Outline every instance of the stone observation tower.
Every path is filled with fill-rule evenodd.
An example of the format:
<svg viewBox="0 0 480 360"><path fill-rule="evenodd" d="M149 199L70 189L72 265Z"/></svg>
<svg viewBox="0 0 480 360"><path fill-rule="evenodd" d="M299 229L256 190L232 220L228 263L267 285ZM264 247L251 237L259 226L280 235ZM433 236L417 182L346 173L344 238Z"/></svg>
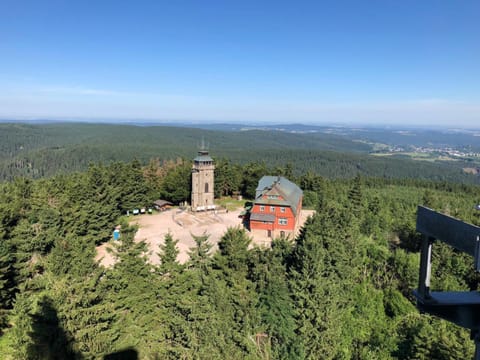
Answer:
<svg viewBox="0 0 480 360"><path fill-rule="evenodd" d="M212 159L209 155L208 149L207 151L202 143L202 148L199 150L198 155L194 160L192 168L192 181L191 204L192 211L202 211L215 209L214 200L214 171L215 167Z"/></svg>

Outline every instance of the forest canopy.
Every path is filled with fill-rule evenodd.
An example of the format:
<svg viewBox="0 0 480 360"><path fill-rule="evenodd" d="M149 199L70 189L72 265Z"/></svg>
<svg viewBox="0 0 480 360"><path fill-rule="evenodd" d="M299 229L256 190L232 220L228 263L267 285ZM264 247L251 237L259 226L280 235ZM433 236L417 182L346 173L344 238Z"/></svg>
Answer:
<svg viewBox="0 0 480 360"><path fill-rule="evenodd" d="M419 235L415 230L416 206L421 204L480 226L480 212L473 207L480 202L479 185L425 179L372 177L359 175L329 178L291 164L288 157L276 164L253 160L242 163L220 157L216 159L215 182L216 198L238 194L251 198L259 178L265 174L284 175L304 189L304 205L316 209L316 214L309 219L296 239L275 239L269 248L252 247L249 233L241 228L230 228L221 239L216 252L212 250L207 234L194 237L189 261L182 265L175 260L178 251L174 234L169 234L158 251L161 261L157 266L147 261L145 243L132 241L136 230L122 216L129 209L150 204L159 197L176 203L189 199L191 160L180 158L162 160L91 163L85 171L72 171L41 178L18 177L0 184L0 352L5 359L102 358L122 351L137 354L140 359L463 359L473 357L473 344L467 331L441 320L418 313L411 290L417 286L419 261ZM433 262L432 289L455 290L478 290L479 279L469 259L446 246L436 245ZM115 266L106 269L95 262L95 246L111 239L112 229L122 223L122 241L114 244ZM307 157L304 168L320 166Z"/></svg>
<svg viewBox="0 0 480 360"><path fill-rule="evenodd" d="M210 145L211 155L218 159L227 159L235 164L244 165L251 162L264 162L270 167L284 166L289 162L296 177L310 171L327 178L354 178L357 173L363 176L401 179L405 178L480 184L480 177L462 172L462 167L474 166L458 161L412 161L408 158L369 156L372 145L343 136L328 133L291 133L275 130L226 131L166 126L136 126L104 124L61 123L43 124L0 124L0 180L12 180L16 177L38 178L77 171L86 171L90 162L107 164L118 161L127 162L137 160L144 166L154 159L161 162L167 161L189 160L194 157L203 139ZM385 141L389 140L391 135L385 134ZM379 136L375 131L371 136Z"/></svg>

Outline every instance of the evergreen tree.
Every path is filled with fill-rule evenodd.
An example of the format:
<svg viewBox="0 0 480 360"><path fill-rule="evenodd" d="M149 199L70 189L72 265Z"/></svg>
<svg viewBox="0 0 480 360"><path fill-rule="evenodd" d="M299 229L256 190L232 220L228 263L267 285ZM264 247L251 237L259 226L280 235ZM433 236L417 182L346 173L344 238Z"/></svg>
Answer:
<svg viewBox="0 0 480 360"><path fill-rule="evenodd" d="M205 273L207 272L210 266L212 261L210 252L213 246L208 241L209 236L205 233L200 236L192 235L192 237L195 242L196 246L191 248L189 252L190 261L190 266L195 269L200 270Z"/></svg>
<svg viewBox="0 0 480 360"><path fill-rule="evenodd" d="M362 180L359 174L353 179L353 184L348 194L349 206L348 208L352 211L352 213L356 219L360 219L362 217L363 203L362 184Z"/></svg>
<svg viewBox="0 0 480 360"><path fill-rule="evenodd" d="M219 251L216 253L215 260L216 264L219 268L224 269L227 273L225 274L227 278L231 276L238 276L245 277L248 270L248 265L249 253L248 248L251 242L251 240L244 229L239 227L234 228L229 227L218 243L218 247Z"/></svg>
<svg viewBox="0 0 480 360"><path fill-rule="evenodd" d="M57 307L59 323L64 330L69 341L68 347L78 354L76 358L90 358L107 354L115 349L116 342L119 337L119 329L115 326L115 322L119 315L113 303L108 296L110 291L107 286L105 276L101 270L96 270L86 277L78 278L67 277L57 278L55 286L52 291Z"/></svg>
<svg viewBox="0 0 480 360"><path fill-rule="evenodd" d="M138 160L135 160L127 164L121 163L115 163L106 168L108 180L108 182L112 188L111 191L111 195L120 212L125 213L126 211L144 207L154 200L150 197L152 189L148 184L141 165ZM154 181L153 174L150 174L150 182Z"/></svg>
<svg viewBox="0 0 480 360"><path fill-rule="evenodd" d="M159 296L159 291L152 265L147 262L148 251L145 242L134 242L134 228L124 227L122 235L122 241L115 243L115 254L116 262L113 268L108 272L101 284L107 292L106 302L112 305L112 314L117 314L115 322L109 327L119 339L114 342L118 348L138 347L144 349L147 357L153 357L165 341L165 329L162 324L168 315L164 311L162 300Z"/></svg>
<svg viewBox="0 0 480 360"><path fill-rule="evenodd" d="M95 243L87 236L77 236L71 234L57 238L55 245L51 252L47 262L49 270L54 274L58 276L65 275L70 275L76 278L82 278L93 272L97 266L94 261L95 253Z"/></svg>
<svg viewBox="0 0 480 360"><path fill-rule="evenodd" d="M87 174L79 177L68 184L68 193L72 204L65 209L63 213L65 230L78 236L88 236L95 244L99 244L108 240L111 235L115 220L120 213L117 208L113 195L112 188L108 181L104 168L96 165L91 165Z"/></svg>
<svg viewBox="0 0 480 360"><path fill-rule="evenodd" d="M164 243L160 245L160 253L158 254L160 259L160 264L158 270L160 274L167 274L175 271L179 269L180 265L177 260L177 257L179 253L177 246L178 240L174 240L172 235L170 232L165 235L164 239Z"/></svg>
<svg viewBox="0 0 480 360"><path fill-rule="evenodd" d="M35 226L27 219L21 219L11 232L11 243L15 252L15 273L17 277L15 280L17 283L21 283L32 277L36 271L42 250L36 247L35 236Z"/></svg>
<svg viewBox="0 0 480 360"><path fill-rule="evenodd" d="M30 341L27 348L28 358L33 359L58 359L58 360L77 357L69 347L66 333L60 324L56 309L51 299L46 296L44 296L39 299L35 313L30 314L31 320L31 332L29 332Z"/></svg>
<svg viewBox="0 0 480 360"><path fill-rule="evenodd" d="M363 210L365 213L363 217L363 221L360 229L363 234L367 235L380 236L382 226L384 226L385 222L382 218L380 200L376 195L368 204L367 208Z"/></svg>
<svg viewBox="0 0 480 360"><path fill-rule="evenodd" d="M263 162L253 162L244 166L243 170L242 183L241 187L242 189L242 193L246 198L253 199L255 198L255 191L259 181L261 177L268 174L268 170L266 164Z"/></svg>
<svg viewBox="0 0 480 360"><path fill-rule="evenodd" d="M2 333L2 329L6 327L7 323L7 313L12 307L14 298L17 291L15 280L14 264L15 260L13 254L13 250L8 241L3 239L0 236L0 337Z"/></svg>
<svg viewBox="0 0 480 360"><path fill-rule="evenodd" d="M215 174L214 178L215 184L214 188L215 190L215 197L218 198L224 196L231 196L236 192L240 191L241 181L242 178L241 173L241 168L237 165L233 165L230 161L223 159L217 159L215 162Z"/></svg>
<svg viewBox="0 0 480 360"><path fill-rule="evenodd" d="M424 193L422 199L421 204L426 207L433 209L436 208L436 201L435 197L433 193L430 189L426 189Z"/></svg>
<svg viewBox="0 0 480 360"><path fill-rule="evenodd" d="M351 339L345 336L344 331L348 315L349 294L347 290L354 281L349 264L350 260L350 255L346 245L346 234L338 210L334 209L325 209L324 213L316 216L307 223L304 231L298 239L293 254L292 266L289 270L290 285L295 306L298 340L304 352L301 356L307 359L315 359L320 353L324 359L331 359L348 355L345 351L349 348Z"/></svg>
<svg viewBox="0 0 480 360"><path fill-rule="evenodd" d="M32 356L29 353L29 346L32 342L30 335L32 332L32 319L30 315L32 314L36 297L31 294L21 293L17 295L11 316L11 320L13 325L12 329L8 333L8 335L12 344L11 348L7 350L10 353L4 354L13 359L28 359Z"/></svg>
<svg viewBox="0 0 480 360"><path fill-rule="evenodd" d="M292 249L292 244L287 239L277 239L272 242L271 249L263 250L257 249L251 254L254 259L250 260L254 263L250 276L252 281L255 285L256 291L259 295L258 309L262 324L270 340L271 346L271 356L275 359L301 359L302 349L295 332L296 328L294 305L289 289L286 272L286 268Z"/></svg>
<svg viewBox="0 0 480 360"><path fill-rule="evenodd" d="M161 186L161 194L162 198L177 204L184 201L190 201L191 183L191 162L184 161L176 166L172 170L168 171L162 181Z"/></svg>

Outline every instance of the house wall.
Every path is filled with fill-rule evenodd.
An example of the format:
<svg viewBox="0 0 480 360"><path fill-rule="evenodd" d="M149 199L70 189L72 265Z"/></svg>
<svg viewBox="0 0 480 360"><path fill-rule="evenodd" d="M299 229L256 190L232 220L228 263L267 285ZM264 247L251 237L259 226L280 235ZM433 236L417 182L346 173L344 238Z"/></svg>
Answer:
<svg viewBox="0 0 480 360"><path fill-rule="evenodd" d="M266 223L259 221L251 221L250 224L250 229L253 230L274 230L273 223Z"/></svg>
<svg viewBox="0 0 480 360"><path fill-rule="evenodd" d="M263 222L253 221L250 222L250 229L262 229L269 230L290 231L294 231L297 221L296 217L295 217L291 208L285 206L285 212L281 211L282 206L272 205L268 205L254 204L251 213L266 214L271 214L275 215L275 221L273 224L271 223L264 224ZM283 225L279 223L280 218L287 219L287 224ZM261 206L264 206L264 211L260 210ZM272 212L271 206L274 210Z"/></svg>
<svg viewBox="0 0 480 360"><path fill-rule="evenodd" d="M254 227L250 229L252 233L253 234L257 233L261 236L268 236L268 231L270 231L270 237L273 238L277 238L282 236L286 237L290 237L292 240L295 236L295 232L294 230L284 229L273 229L273 225L271 222L270 225L271 228L265 227L263 226L268 224L260 224L260 226Z"/></svg>

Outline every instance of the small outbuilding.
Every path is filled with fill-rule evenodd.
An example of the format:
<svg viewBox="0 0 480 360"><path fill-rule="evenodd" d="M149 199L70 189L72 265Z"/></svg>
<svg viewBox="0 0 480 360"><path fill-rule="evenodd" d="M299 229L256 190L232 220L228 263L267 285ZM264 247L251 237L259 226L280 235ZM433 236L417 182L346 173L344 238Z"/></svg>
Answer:
<svg viewBox="0 0 480 360"><path fill-rule="evenodd" d="M156 200L153 205L156 210L159 211L163 211L167 210L171 208L173 204L172 203L165 200Z"/></svg>

